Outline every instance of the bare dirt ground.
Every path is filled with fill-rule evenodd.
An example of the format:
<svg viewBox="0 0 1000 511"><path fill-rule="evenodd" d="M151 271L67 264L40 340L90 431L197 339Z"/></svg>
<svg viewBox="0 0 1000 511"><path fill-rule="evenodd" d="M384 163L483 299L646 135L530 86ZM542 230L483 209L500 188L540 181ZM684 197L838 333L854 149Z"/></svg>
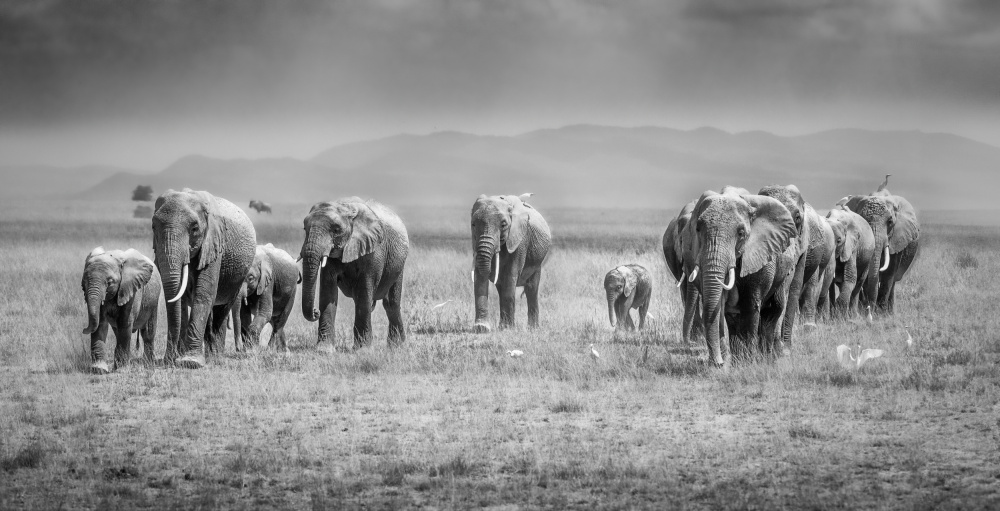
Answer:
<svg viewBox="0 0 1000 511"><path fill-rule="evenodd" d="M1000 228L925 225L921 257L897 293L897 314L869 324L842 322L797 335L793 355L772 364L752 364L721 371L703 366L704 349L678 343L679 300L659 254L659 238L673 211L597 212L545 211L558 245L543 273L541 329L526 330L523 299L519 304L517 329L489 334L472 334L471 256L466 211L432 214L402 211L414 245L407 266L404 311L409 327L407 343L395 350L385 347L385 315L376 308L375 342L368 348L325 355L312 351L316 328L296 311L287 329L292 353L236 353L230 340L226 352L198 371L135 363L107 377L87 374L89 340L79 333L86 322L80 279L85 256L95 245L151 251L149 222L128 218L133 205L72 203L38 210L14 203L0 207L0 508L70 509L89 508L471 508L931 508L1000 509L1000 255ZM645 265L656 277L650 328L643 333L614 337L607 322L601 282L608 269L629 261ZM299 205L256 220L258 239L297 254L301 243L301 216L309 207ZM887 353L853 374L836 362L835 345L859 342ZM352 302L344 298L338 318L338 340L349 346ZM161 320L156 352L162 355L166 324ZM917 344L906 349L903 327L908 326ZM523 349L523 358L506 357L509 349ZM602 354L599 360L589 358L590 343ZM450 299L455 301L435 311L430 306Z"/></svg>

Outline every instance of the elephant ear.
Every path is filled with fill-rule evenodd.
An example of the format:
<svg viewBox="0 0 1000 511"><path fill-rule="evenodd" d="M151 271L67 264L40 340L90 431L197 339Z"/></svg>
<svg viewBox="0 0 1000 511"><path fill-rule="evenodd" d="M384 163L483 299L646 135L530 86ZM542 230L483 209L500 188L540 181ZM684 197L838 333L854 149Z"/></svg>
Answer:
<svg viewBox="0 0 1000 511"><path fill-rule="evenodd" d="M529 226L529 214L528 210L518 198L513 197L513 200L508 199L510 206L510 220L506 237L506 246L508 253L513 253L523 241L527 234Z"/></svg>
<svg viewBox="0 0 1000 511"><path fill-rule="evenodd" d="M343 249L342 262L347 263L351 262L374 251L377 246L382 243L384 235L384 228L381 220L373 210L366 203L361 202L350 205L355 209L352 218L352 232Z"/></svg>
<svg viewBox="0 0 1000 511"><path fill-rule="evenodd" d="M617 269L619 273L623 278L624 282L623 292L627 297L631 297L634 293L637 281L637 276L628 266L619 266Z"/></svg>
<svg viewBox="0 0 1000 511"><path fill-rule="evenodd" d="M847 262L850 258L858 249L859 239L860 234L844 225L843 229L844 242L840 254L838 254L838 260L842 262Z"/></svg>
<svg viewBox="0 0 1000 511"><path fill-rule="evenodd" d="M889 242L890 253L897 253L902 251L911 243L919 238L920 228L915 209L906 199L900 196L891 196L888 200L893 204L896 210L896 219Z"/></svg>
<svg viewBox="0 0 1000 511"><path fill-rule="evenodd" d="M153 265L147 258L134 249L130 249L124 252L120 262L121 274L121 279L117 296L117 304L120 306L127 304L133 298L137 291L147 284L150 280L154 269Z"/></svg>
<svg viewBox="0 0 1000 511"><path fill-rule="evenodd" d="M675 280L680 280L682 271L681 238L679 234L680 230L680 222L678 218L674 218L668 225L662 239L663 254L668 269Z"/></svg>
<svg viewBox="0 0 1000 511"><path fill-rule="evenodd" d="M748 195L743 197L751 207L750 218L750 230L744 243L740 276L745 276L757 272L770 260L776 257L786 250L791 239L797 235L795 224L793 219L787 208L778 201L770 197L755 195Z"/></svg>
<svg viewBox="0 0 1000 511"><path fill-rule="evenodd" d="M204 235L200 250L198 267L200 271L221 257L225 248L225 233L228 227L226 219L221 214L215 197L205 191L188 191L196 197L199 206L200 212L205 224Z"/></svg>
<svg viewBox="0 0 1000 511"><path fill-rule="evenodd" d="M272 288L273 280L273 267L270 258L265 251L261 251L260 258L254 262L257 263L259 278L256 287L256 294L261 295L266 291Z"/></svg>
<svg viewBox="0 0 1000 511"><path fill-rule="evenodd" d="M850 195L843 198L838 202L836 206L845 209L852 211L857 213L860 207L860 203L868 196L862 195Z"/></svg>

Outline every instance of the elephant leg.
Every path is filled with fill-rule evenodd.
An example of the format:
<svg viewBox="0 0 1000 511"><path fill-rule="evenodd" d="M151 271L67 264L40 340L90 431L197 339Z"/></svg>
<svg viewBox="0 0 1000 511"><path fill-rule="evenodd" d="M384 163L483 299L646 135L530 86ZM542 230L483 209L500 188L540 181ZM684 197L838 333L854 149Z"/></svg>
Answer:
<svg viewBox="0 0 1000 511"><path fill-rule="evenodd" d="M146 363L150 363L154 362L155 356L154 352L155 344L155 338L157 322L157 313L154 309L151 314L145 325L139 330L143 341L143 355Z"/></svg>
<svg viewBox="0 0 1000 511"><path fill-rule="evenodd" d="M640 306L638 310L638 317L639 321L638 328L640 330L644 329L645 322L650 300L647 296L645 300Z"/></svg>
<svg viewBox="0 0 1000 511"><path fill-rule="evenodd" d="M516 299L515 293L516 289L516 285L501 285L498 283L497 287L500 305L500 315L499 328L506 328L514 326Z"/></svg>
<svg viewBox="0 0 1000 511"><path fill-rule="evenodd" d="M799 312L801 319L803 325L814 325L816 321L817 306L819 299L819 293L825 270L820 272L820 268L816 268L811 275L807 275L802 288L799 303ZM787 317L794 295L789 292L785 313Z"/></svg>
<svg viewBox="0 0 1000 511"><path fill-rule="evenodd" d="M622 310L621 315L623 319L619 321L625 326L623 327L628 331L635 331L636 327L631 315L632 306L634 301L634 293L632 297L627 297L622 304L621 309Z"/></svg>
<svg viewBox="0 0 1000 511"><path fill-rule="evenodd" d="M214 315L213 313L215 309L214 306L209 313L206 323L204 335L206 353L214 353L216 348L216 340L214 336Z"/></svg>
<svg viewBox="0 0 1000 511"><path fill-rule="evenodd" d="M215 346L214 352L221 355L225 352L227 325L227 320L229 319L233 304L213 307L212 336ZM234 331L234 344L236 335Z"/></svg>
<svg viewBox="0 0 1000 511"><path fill-rule="evenodd" d="M212 314L218 286L219 273L223 257L219 257L215 262L199 271L194 279L193 299L191 303L190 319L187 326L186 341L183 354L178 360L178 364L184 367L193 368L200 368L205 365L206 343L210 317Z"/></svg>
<svg viewBox="0 0 1000 511"><path fill-rule="evenodd" d="M294 308L294 296L291 300L290 298L285 305L284 310L277 316L276 316L272 322L273 331L272 336L272 343L276 341L280 344L276 344L275 347L285 351L287 351L286 339L284 332L284 328Z"/></svg>
<svg viewBox="0 0 1000 511"><path fill-rule="evenodd" d="M762 348L762 356L769 359L773 359L783 355L787 356L790 346L783 345L782 336L783 314L787 314L789 304L792 300L779 289L769 301L766 306L761 308L760 333Z"/></svg>
<svg viewBox="0 0 1000 511"><path fill-rule="evenodd" d="M358 349L370 344L371 338L371 319L372 305L371 296L373 287L371 283L365 283L354 295L355 312L354 335L354 349Z"/></svg>
<svg viewBox="0 0 1000 511"><path fill-rule="evenodd" d="M389 325L387 341L390 346L396 346L405 341L405 329L401 312L401 305L403 289L403 281L401 276L390 288L386 297L382 300L382 304L388 319Z"/></svg>
<svg viewBox="0 0 1000 511"><path fill-rule="evenodd" d="M164 355L164 364L173 364L180 355L180 346L181 334L186 331L186 321L187 317L185 300L183 298L174 302L166 304L167 320L167 340Z"/></svg>
<svg viewBox="0 0 1000 511"><path fill-rule="evenodd" d="M109 327L109 323L102 315L98 327L91 335L91 359L92 357L91 371L97 374L107 374L111 372L111 367L105 359L105 346Z"/></svg>
<svg viewBox="0 0 1000 511"><path fill-rule="evenodd" d="M538 295L540 284L541 268L538 268L530 278L526 282L524 288L524 292L527 304L528 326L535 329L539 324L539 312Z"/></svg>
<svg viewBox="0 0 1000 511"><path fill-rule="evenodd" d="M324 269L320 271L319 308L320 312L318 324L317 350L333 353L335 340L335 323L339 298L338 277L331 272Z"/></svg>
<svg viewBox="0 0 1000 511"><path fill-rule="evenodd" d="M131 352L132 330L133 324L129 314L122 314L123 318L120 318L115 326L116 345L115 349L114 362L115 368L123 367L127 364L131 357Z"/></svg>

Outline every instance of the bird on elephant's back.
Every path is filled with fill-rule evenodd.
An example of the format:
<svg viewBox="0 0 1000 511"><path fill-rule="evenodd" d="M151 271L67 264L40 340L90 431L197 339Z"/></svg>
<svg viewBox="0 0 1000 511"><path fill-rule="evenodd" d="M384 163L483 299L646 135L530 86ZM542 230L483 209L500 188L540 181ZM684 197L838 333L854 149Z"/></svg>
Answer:
<svg viewBox="0 0 1000 511"><path fill-rule="evenodd" d="M481 194L473 205L471 213L471 232L473 256L473 273L475 304L475 329L479 332L488 332L492 329L487 318L489 306L489 284L493 283L497 287L500 303L499 328L513 327L516 301L515 292L517 287L523 286L528 308L528 327L537 327L539 320L539 290L542 268L552 244L551 231L541 213L515 195L486 196Z"/></svg>
<svg viewBox="0 0 1000 511"><path fill-rule="evenodd" d="M334 328L338 299L338 290L355 302L354 348L359 348L369 343L371 335L371 313L376 301L381 300L389 321L388 341L391 346L405 341L405 330L401 310L404 266L409 252L408 234L401 218L389 208L377 202L349 196L335 201L316 203L304 219L305 238L300 253L302 264L302 311L307 321L318 321L317 350L331 353L334 348ZM317 287L319 295L318 306L316 299Z"/></svg>
<svg viewBox="0 0 1000 511"><path fill-rule="evenodd" d="M168 190L156 200L152 222L155 259L161 278L167 303L168 337L166 360L186 367L197 368L205 365L205 348L213 351L224 349L226 323L254 257L256 242L256 234L252 223L242 209L225 199L214 196L208 192L184 189L180 191Z"/></svg>

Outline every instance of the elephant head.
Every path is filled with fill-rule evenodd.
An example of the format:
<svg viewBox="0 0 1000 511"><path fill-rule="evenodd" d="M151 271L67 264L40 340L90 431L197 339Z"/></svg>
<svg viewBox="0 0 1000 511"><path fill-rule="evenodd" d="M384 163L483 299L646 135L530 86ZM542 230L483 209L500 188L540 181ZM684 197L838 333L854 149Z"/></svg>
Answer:
<svg viewBox="0 0 1000 511"><path fill-rule="evenodd" d="M185 294L189 277L189 264L194 262L199 272L222 257L225 247L225 233L228 221L221 215L215 197L206 192L184 189L180 192L169 190L156 200L152 224L154 235L153 246L157 265L160 272L165 296L168 305L177 301Z"/></svg>
<svg viewBox="0 0 1000 511"><path fill-rule="evenodd" d="M81 285L84 292L88 310L88 326L83 330L83 334L91 334L98 328L102 304L110 298L118 306L124 306L135 296L136 292L150 281L154 267L147 258L134 249L107 252L101 247L97 247L87 256Z"/></svg>
<svg viewBox="0 0 1000 511"><path fill-rule="evenodd" d="M835 241L835 256L837 261L843 263L848 262L854 254L860 250L864 233L860 231L858 222L852 220L858 216L849 210L838 208L834 208L828 213L826 218L834 233Z"/></svg>
<svg viewBox="0 0 1000 511"><path fill-rule="evenodd" d="M252 293L259 296L267 292L271 292L273 283L273 269L271 260L263 246L257 246L253 262L246 277L245 284L248 293Z"/></svg>
<svg viewBox="0 0 1000 511"><path fill-rule="evenodd" d="M308 321L318 321L319 311L315 306L316 283L321 268L325 268L331 258L342 263L350 263L370 254L384 241L384 227L382 221L363 199L351 197L333 202L322 202L313 206L304 220L305 238L300 254L303 264L302 293L302 312Z"/></svg>
<svg viewBox="0 0 1000 511"><path fill-rule="evenodd" d="M615 303L620 297L625 297L626 303L622 309L624 314L628 314L631 307L631 303L634 296L638 277L631 269L626 266L619 266L609 272L606 276L604 283L608 305L609 320L612 327L617 327L617 318L615 308Z"/></svg>
<svg viewBox="0 0 1000 511"><path fill-rule="evenodd" d="M725 330L724 308L729 290L735 285L738 268L740 278L755 273L784 252L797 232L791 213L776 199L759 195L740 193L746 190L727 188L722 194L706 191L699 200L687 228L694 251L698 256L697 265L692 272L701 294L705 329L710 358L717 366L724 363L722 348L728 350L728 346L720 346L720 337Z"/></svg>

